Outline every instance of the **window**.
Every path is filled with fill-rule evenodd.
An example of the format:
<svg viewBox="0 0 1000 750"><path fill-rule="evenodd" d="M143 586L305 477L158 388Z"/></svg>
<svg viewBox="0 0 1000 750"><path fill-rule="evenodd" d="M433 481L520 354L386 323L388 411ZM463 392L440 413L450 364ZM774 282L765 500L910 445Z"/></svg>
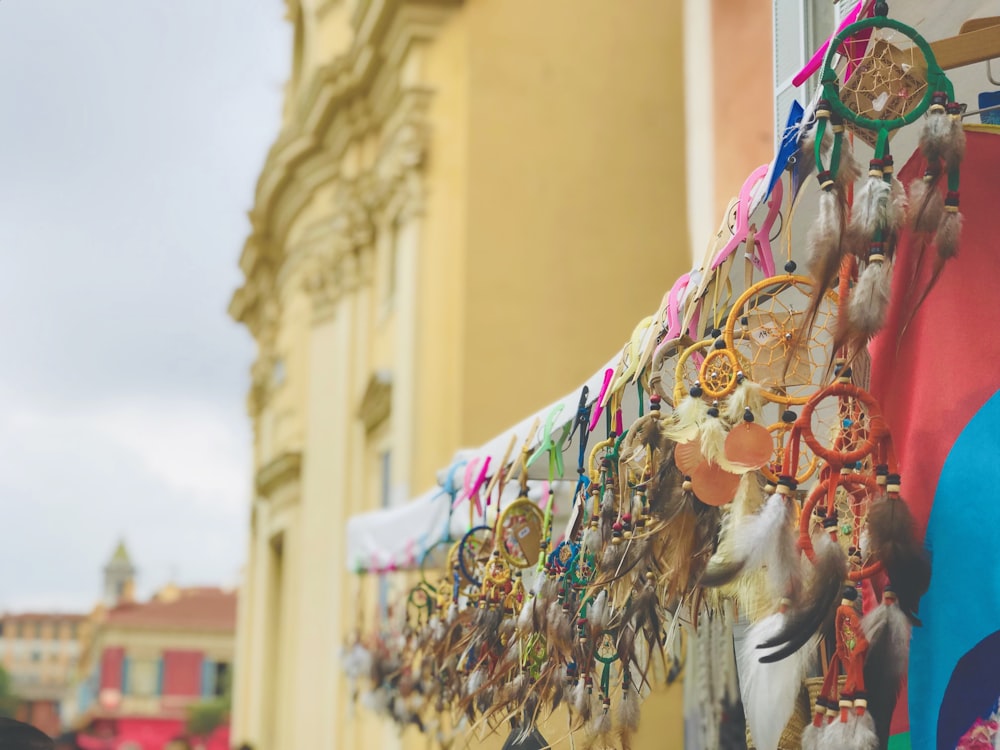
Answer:
<svg viewBox="0 0 1000 750"><path fill-rule="evenodd" d="M223 662L219 662L214 665L215 669L215 673L214 688L213 692L215 696L220 697L225 696L230 687L231 675L231 668L229 663Z"/></svg>
<svg viewBox="0 0 1000 750"><path fill-rule="evenodd" d="M814 76L800 88L792 86L792 79L804 66L815 52L831 35L839 23L854 7L856 0L774 0L773 8L774 30L774 83L775 129L776 139L780 142L792 101L797 100L804 106L814 93L818 74Z"/></svg>
<svg viewBox="0 0 1000 750"><path fill-rule="evenodd" d="M34 635L35 639L42 639L42 623L38 620L34 625Z"/></svg>
<svg viewBox="0 0 1000 750"><path fill-rule="evenodd" d="M136 696L149 697L157 695L159 678L159 661L155 659L134 659L129 662L129 693Z"/></svg>
<svg viewBox="0 0 1000 750"><path fill-rule="evenodd" d="M41 661L42 657L42 652L36 649L31 652L31 661L36 663Z"/></svg>

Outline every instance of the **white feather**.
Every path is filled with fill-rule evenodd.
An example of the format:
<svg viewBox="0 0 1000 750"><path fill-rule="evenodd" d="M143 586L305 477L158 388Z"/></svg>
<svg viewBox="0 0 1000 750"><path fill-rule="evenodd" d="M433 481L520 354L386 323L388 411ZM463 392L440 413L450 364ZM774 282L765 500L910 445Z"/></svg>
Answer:
<svg viewBox="0 0 1000 750"><path fill-rule="evenodd" d="M700 431L700 443L702 455L706 461L722 466L726 461L724 451L725 442L728 432L724 423L720 418L707 416L701 424Z"/></svg>
<svg viewBox="0 0 1000 750"><path fill-rule="evenodd" d="M786 551L780 543L783 531L788 531L791 518L786 500L780 493L773 493L758 513L746 517L733 529L731 553L734 558L744 560L744 571L753 570L765 564L769 566L769 576L777 576L779 585L784 576L781 570ZM785 594L779 590L779 595Z"/></svg>
<svg viewBox="0 0 1000 750"><path fill-rule="evenodd" d="M880 330L884 324L890 300L893 262L887 258L880 262L870 262L863 271L849 298L848 309L849 320L856 329L868 337L872 336Z"/></svg>
<svg viewBox="0 0 1000 750"><path fill-rule="evenodd" d="M641 714L641 699L634 689L630 688L625 694L619 706L618 719L619 726L624 730L630 732L634 732L638 730Z"/></svg>
<svg viewBox="0 0 1000 750"><path fill-rule="evenodd" d="M574 710L578 714L583 714L587 708L586 704L590 697L586 688L585 678L580 677L575 684L571 698L571 704Z"/></svg>
<svg viewBox="0 0 1000 750"><path fill-rule="evenodd" d="M873 717L867 711L860 716L854 715L848 723L852 733L851 742L850 746L852 750L878 750L879 746L879 741L875 727Z"/></svg>
<svg viewBox="0 0 1000 750"><path fill-rule="evenodd" d="M890 185L881 177L870 176L863 184L856 196L852 209L850 226L852 235L856 236L860 241L869 242L879 230L884 231L889 227L889 212L891 189Z"/></svg>
<svg viewBox="0 0 1000 750"><path fill-rule="evenodd" d="M590 733L593 738L598 740L606 736L611 732L612 724L611 716L609 711L602 707L596 711L592 720L590 728Z"/></svg>
<svg viewBox="0 0 1000 750"><path fill-rule="evenodd" d="M609 612L607 602L608 597L606 589L602 589L591 604L588 613L588 619L592 628L597 630L602 631L607 629Z"/></svg>
<svg viewBox="0 0 1000 750"><path fill-rule="evenodd" d="M810 721L802 735L802 739L801 750L818 750L819 746L820 738L821 733L825 730L825 723L817 727Z"/></svg>
<svg viewBox="0 0 1000 750"><path fill-rule="evenodd" d="M850 719L853 714L849 714L848 722L842 722L839 717L822 729L819 735L817 750L853 750L853 726Z"/></svg>
<svg viewBox="0 0 1000 750"><path fill-rule="evenodd" d="M447 615L447 620L449 624L454 623L457 618L458 614L458 606L456 602L452 601L449 607Z"/></svg>
<svg viewBox="0 0 1000 750"><path fill-rule="evenodd" d="M743 421L746 408L749 408L756 419L760 419L763 402L763 389L759 384L746 377L736 387L734 391L726 400L724 414L725 420L731 424L737 424Z"/></svg>
<svg viewBox="0 0 1000 750"><path fill-rule="evenodd" d="M472 672L469 676L466 685L466 695L469 696L473 695L481 688L485 681L486 676L484 667L479 667Z"/></svg>
<svg viewBox="0 0 1000 750"><path fill-rule="evenodd" d="M920 137L919 145L929 163L934 164L943 158L946 149L946 145L952 133L952 127L951 118L943 111L934 110L927 114Z"/></svg>
<svg viewBox="0 0 1000 750"><path fill-rule="evenodd" d="M698 437L700 423L707 418L708 405L702 399L687 395L680 402L675 409L672 420L665 423L664 432L669 439L677 443L690 441Z"/></svg>
<svg viewBox="0 0 1000 750"><path fill-rule="evenodd" d="M769 652L757 647L782 631L786 617L783 612L777 612L751 626L740 646L737 658L740 682L740 691L745 710L746 720L757 750L777 750L782 731L792 715L805 675L812 644L807 644L790 657L771 664L762 664L758 659Z"/></svg>

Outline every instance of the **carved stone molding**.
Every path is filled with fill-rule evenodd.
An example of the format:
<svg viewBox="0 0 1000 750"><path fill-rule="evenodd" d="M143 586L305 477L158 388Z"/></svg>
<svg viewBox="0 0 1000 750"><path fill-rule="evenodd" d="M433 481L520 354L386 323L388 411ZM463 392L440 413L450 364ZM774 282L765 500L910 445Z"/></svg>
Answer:
<svg viewBox="0 0 1000 750"><path fill-rule="evenodd" d="M367 432L371 432L386 420L391 413L392 383L391 373L384 370L377 370L371 377L362 397L358 411L358 415Z"/></svg>
<svg viewBox="0 0 1000 750"><path fill-rule="evenodd" d="M259 495L266 498L272 495L279 488L285 485L300 480L302 456L300 451L291 451L280 454L258 470L255 480L256 490Z"/></svg>

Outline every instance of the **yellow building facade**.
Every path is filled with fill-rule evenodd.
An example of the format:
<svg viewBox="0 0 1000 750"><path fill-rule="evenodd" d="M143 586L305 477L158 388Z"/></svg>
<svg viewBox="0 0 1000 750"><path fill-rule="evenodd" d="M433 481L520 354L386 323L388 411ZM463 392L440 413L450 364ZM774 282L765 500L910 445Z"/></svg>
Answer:
<svg viewBox="0 0 1000 750"><path fill-rule="evenodd" d="M346 565L344 529L350 515L404 501L434 484L436 474L462 446L476 445L577 386L625 342L637 320L654 311L665 290L688 266L681 0L287 0L295 51L282 128L260 176L240 265L246 280L231 299L230 314L247 327L259 345L247 404L254 429L255 490L238 624L232 740L260 750L319 750L428 744L410 729L402 741L394 728L351 706L337 656L342 645L375 612L376 581L355 576ZM660 748L682 747L680 690L654 699L643 719L643 737Z"/></svg>

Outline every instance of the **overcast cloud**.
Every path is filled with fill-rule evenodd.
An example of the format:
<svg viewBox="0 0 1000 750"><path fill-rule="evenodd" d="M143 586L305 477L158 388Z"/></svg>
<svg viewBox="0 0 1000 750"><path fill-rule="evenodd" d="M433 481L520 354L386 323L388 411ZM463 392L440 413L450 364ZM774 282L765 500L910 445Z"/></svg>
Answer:
<svg viewBox="0 0 1000 750"><path fill-rule="evenodd" d="M239 279L237 258L248 229L246 214L266 151L278 131L283 88L291 56L283 0L0 0L0 494L0 609L88 609L100 594L100 569L123 536L139 569L141 594L167 582L235 584L243 561L250 477L250 432L244 406L253 341L224 312Z"/></svg>

